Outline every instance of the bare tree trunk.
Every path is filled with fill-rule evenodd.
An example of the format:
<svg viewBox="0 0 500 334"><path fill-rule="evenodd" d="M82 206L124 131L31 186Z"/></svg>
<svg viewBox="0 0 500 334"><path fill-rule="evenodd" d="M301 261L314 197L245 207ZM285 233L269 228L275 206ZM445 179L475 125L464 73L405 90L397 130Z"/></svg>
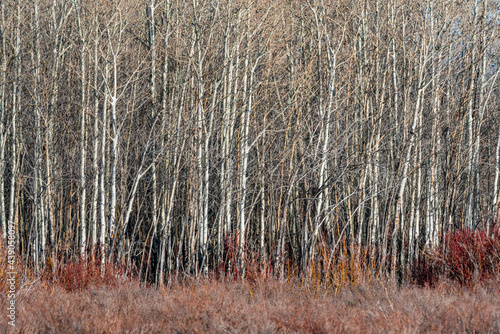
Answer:
<svg viewBox="0 0 500 334"><path fill-rule="evenodd" d="M45 240L45 221L43 213L43 206L41 184L41 112L40 108L41 101L39 89L41 84L40 73L41 56L40 51L39 24L38 5L38 0L33 0L34 6L34 28L34 43L35 45L33 59L35 71L34 97L35 101L35 107L34 111L35 121L35 134L34 163L34 186L33 190L34 202L34 224L32 229L34 234L33 255L33 260L38 271L39 265L44 262Z"/></svg>
<svg viewBox="0 0 500 334"><path fill-rule="evenodd" d="M434 54L432 61L432 78L431 80L433 92L433 111L434 121L432 127L431 151L430 156L430 181L428 185L427 207L426 214L426 244L432 247L437 246L438 240L439 228L438 223L439 221L437 205L438 199L439 180L438 175L438 167L439 163L438 159L438 155L440 143L440 137L438 132L440 109L439 76L436 69L441 67L441 54L440 39L438 34L436 34L434 26L433 8L431 6L431 33L434 38L433 44L435 49L440 48L437 57Z"/></svg>
<svg viewBox="0 0 500 334"><path fill-rule="evenodd" d="M52 51L53 55L51 67L51 88L49 105L46 116L44 119L46 129L45 134L45 151L46 195L46 201L45 206L47 209L46 219L47 231L49 239L49 243L53 245L55 241L54 194L53 186L54 182L53 176L54 170L54 152L52 152L54 148L54 120L59 94L59 71L61 59L66 50L60 37L60 32L72 11L73 7L68 1L58 7L57 0L53 0L51 8L52 19L51 32L53 39ZM60 7L59 18L57 15L57 8Z"/></svg>
<svg viewBox="0 0 500 334"><path fill-rule="evenodd" d="M17 158L18 154L17 149L17 131L16 118L21 109L21 105L20 101L21 97L20 91L21 70L20 47L20 25L21 17L20 0L17 0L17 13L15 33L15 45L14 49L15 59L15 67L14 65L15 77L13 82L12 99L11 143L12 170L11 174L10 189L9 212L9 222L13 222L14 218L14 212L16 209L15 197L16 189L16 177L18 172L17 163Z"/></svg>
<svg viewBox="0 0 500 334"><path fill-rule="evenodd" d="M78 21L78 27L80 39L81 85L81 110L80 133L80 189L81 193L80 198L80 223L81 227L80 240L80 255L83 259L86 254L86 245L87 241L86 238L87 234L86 217L86 175L85 171L86 157L86 75L86 65L85 61L86 53L86 42L82 28L81 15L81 8L77 8L78 4L75 2Z"/></svg>
<svg viewBox="0 0 500 334"><path fill-rule="evenodd" d="M101 258L103 264L105 260L105 252L107 245L106 241L109 236L107 227L106 212L106 139L108 135L108 126L107 103L109 92L108 85L104 84L104 97L103 102L101 124L102 128L101 133L101 158L100 181L100 224L101 222L100 231ZM109 66L106 60L104 75L104 81L106 82L109 78Z"/></svg>
<svg viewBox="0 0 500 334"><path fill-rule="evenodd" d="M467 206L465 223L467 228L470 229L474 228L475 224L475 200L476 196L474 187L476 172L475 174L476 147L474 143L475 136L474 131L474 96L476 89L476 63L477 53L476 49L477 37L475 30L472 30L473 35L471 43L471 68L469 72L469 79L470 83L468 89L468 143L469 151L467 163L468 181ZM472 15L473 15L473 27L476 27L477 23L477 17L479 14L479 1L477 1L474 7Z"/></svg>
<svg viewBox="0 0 500 334"><path fill-rule="evenodd" d="M5 130L6 117L5 106L6 106L5 99L6 101L5 94L7 63L7 56L5 32L5 2L0 0L0 34L2 54L1 56L0 83L0 204L1 236L3 240L7 237L6 231L7 231L5 199L4 192L5 184L4 180L5 166L5 151L7 134Z"/></svg>
<svg viewBox="0 0 500 334"><path fill-rule="evenodd" d="M156 118L156 55L155 32L156 28L155 15L155 6L156 8L155 0L150 0L146 9L147 15L148 37L149 41L150 63L151 68L150 81L150 89L151 99L150 106L152 119ZM152 161L152 179L153 183L152 204L152 223L154 231L153 236L156 234L157 226L157 204L158 188L157 179L156 162ZM153 144L152 151L155 152L155 136L153 132Z"/></svg>
<svg viewBox="0 0 500 334"><path fill-rule="evenodd" d="M500 216L500 209L499 205L500 199L499 193L500 171L500 125L499 123L498 130L498 135L496 148L495 155L495 174L493 188L494 188L493 203L492 208L493 206L493 222L497 222Z"/></svg>
<svg viewBox="0 0 500 334"><path fill-rule="evenodd" d="M333 105L336 89L337 50L334 49L330 41L332 39L324 24L325 20L324 8L314 8L310 6L315 16L318 54L318 59L319 93L319 113L321 125L320 140L322 144L320 153L321 159L318 184L319 194L318 203L316 207L315 227L311 237L313 242L317 238L322 221L326 221L327 229L331 232L333 238L333 230L331 227L331 214L329 210L329 206L330 188L327 182L328 176L328 166L330 143L330 127ZM326 40L325 44L326 56L327 60L326 69L323 69L322 50L323 50L322 39ZM326 107L324 103L323 89L324 81L323 72L326 72L326 83L327 87L326 98ZM341 45L345 34L341 34L339 45ZM311 243L311 248L309 252L311 254L313 245ZM351 231L351 235L354 236L354 231ZM326 211L326 216L322 218L325 215L323 211Z"/></svg>
<svg viewBox="0 0 500 334"><path fill-rule="evenodd" d="M93 181L92 213L92 247L91 251L94 256L95 252L95 248L97 244L98 220L98 206L99 184L99 171L98 162L99 140L99 107L98 84L98 66L99 68L98 55L99 37L97 11L94 14L95 33L94 40L94 60L93 58L94 65L93 82L94 104L93 119L94 117L93 135L93 157L92 161ZM101 246L105 243L102 241Z"/></svg>
<svg viewBox="0 0 500 334"><path fill-rule="evenodd" d="M110 241L115 239L116 204L116 188L117 166L118 160L117 152L118 146L118 140L117 113L117 96L118 74L118 57L117 50L112 51L112 52L112 89L110 98L111 114L111 146L110 161L111 165L110 186L109 220L108 226ZM112 256L111 251L109 256Z"/></svg>
<svg viewBox="0 0 500 334"><path fill-rule="evenodd" d="M198 146L197 155L197 163L198 177L197 181L198 185L198 210L199 242L199 255L204 262L207 248L207 229L208 221L204 214L204 199L203 156L204 152L203 137L204 136L203 131L205 119L203 106L204 100L204 95L203 66L203 58L199 39L201 38L198 36L194 37L198 40L198 61L197 65L198 87L197 114L197 142ZM205 267L203 267L202 270L205 275ZM195 26L199 23L195 22Z"/></svg>

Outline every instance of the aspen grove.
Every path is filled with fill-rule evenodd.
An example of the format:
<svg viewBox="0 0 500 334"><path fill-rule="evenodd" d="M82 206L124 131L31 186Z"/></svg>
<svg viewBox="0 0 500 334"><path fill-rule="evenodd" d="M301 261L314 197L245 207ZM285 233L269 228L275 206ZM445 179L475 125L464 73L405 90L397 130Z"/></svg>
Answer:
<svg viewBox="0 0 500 334"><path fill-rule="evenodd" d="M499 2L495 0L432 1L428 0L207 0L28 0L0 0L0 236L6 240L9 221L14 223L18 253L33 270L40 272L55 262L73 259L99 259L104 265L113 262L137 274L140 280L162 286L174 278L189 276L247 277L258 272L280 278L318 276L335 284L335 270L344 261L354 276L356 270L405 282L427 252L446 247L446 235L454 231L477 231L498 239L500 200Z"/></svg>

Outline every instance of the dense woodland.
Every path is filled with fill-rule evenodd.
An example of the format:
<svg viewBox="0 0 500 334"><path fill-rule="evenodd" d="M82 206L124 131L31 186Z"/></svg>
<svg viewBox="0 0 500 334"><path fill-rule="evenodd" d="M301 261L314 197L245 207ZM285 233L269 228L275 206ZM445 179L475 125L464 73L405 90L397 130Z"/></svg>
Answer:
<svg viewBox="0 0 500 334"><path fill-rule="evenodd" d="M18 251L26 262L38 271L59 259L88 258L110 259L137 273L141 280L161 284L178 275L198 276L219 273L242 276L256 266L278 277L300 276L320 267L325 271L341 259L355 259L372 271L403 279L425 250L440 247L447 232L458 229L480 230L496 234L500 199L499 19L500 5L496 0L433 1L399 0L237 0L184 1L172 0L0 0L0 216L2 237L6 239L9 221L14 224Z"/></svg>

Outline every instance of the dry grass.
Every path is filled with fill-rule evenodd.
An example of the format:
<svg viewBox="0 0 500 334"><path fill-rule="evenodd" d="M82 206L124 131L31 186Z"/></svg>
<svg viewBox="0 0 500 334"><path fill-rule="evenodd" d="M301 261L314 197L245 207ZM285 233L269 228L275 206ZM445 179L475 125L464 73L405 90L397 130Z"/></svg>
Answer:
<svg viewBox="0 0 500 334"><path fill-rule="evenodd" d="M473 290L456 284L441 282L433 289L413 287L398 288L380 282L369 286L361 285L343 289L337 294L314 290L291 283L281 283L270 281L266 283L228 282L202 280L186 282L160 290L130 282L114 287L90 287L84 290L68 291L57 285L52 287L40 283L22 294L17 304L17 327L12 332L5 316L0 317L0 332L33 333L261 333L329 333L339 332L358 333L411 333L434 332L465 333L500 333L500 281L490 281L479 284Z"/></svg>
<svg viewBox="0 0 500 334"><path fill-rule="evenodd" d="M500 281L498 256L499 244L479 234L457 234L458 246L441 253L435 252L429 263L414 270L414 279L399 287L384 279L379 279L365 254L350 257L336 256L333 263L323 261L311 266L311 275L302 282L290 275L282 282L274 280L268 272L257 267L248 266L246 279L242 280L237 276L214 276L210 279L185 279L161 289L137 283L136 277L112 262L106 264L104 273L99 259L87 260L49 261L45 269L39 274L22 262L16 262L16 290L18 294L16 305L16 328L9 327L6 306L0 313L0 333L252 333L500 333ZM8 267L4 256L0 256L0 289L6 291L6 272ZM6 294L0 294L0 305L6 305ZM424 277L432 277L431 281L425 281Z"/></svg>

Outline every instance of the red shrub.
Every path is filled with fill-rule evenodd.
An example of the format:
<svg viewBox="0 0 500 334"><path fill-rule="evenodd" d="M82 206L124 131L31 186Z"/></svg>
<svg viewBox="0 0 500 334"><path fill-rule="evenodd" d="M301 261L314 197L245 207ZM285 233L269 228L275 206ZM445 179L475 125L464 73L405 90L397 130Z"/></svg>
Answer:
<svg viewBox="0 0 500 334"><path fill-rule="evenodd" d="M219 263L218 268L216 275L218 277L232 277L236 278L239 277L238 260L238 233L230 233L225 237L224 244L224 255L221 262Z"/></svg>
<svg viewBox="0 0 500 334"><path fill-rule="evenodd" d="M241 267L240 269L239 260L238 233L231 233L224 239L224 255L222 259L219 263L214 273L215 278L230 278L234 280L238 280L242 278ZM254 282L264 280L272 276L272 267L268 261L262 261L261 256L258 251L250 252L245 249L244 251L245 255L244 262L245 272L244 277L246 280Z"/></svg>
<svg viewBox="0 0 500 334"><path fill-rule="evenodd" d="M478 230L458 229L449 232L445 235L443 245L437 249L431 250L424 253L424 258L420 259L414 266L412 272L415 282L420 285L428 285L433 286L442 275L465 286L473 286L479 281L492 278L500 273L500 242L495 234L489 235L483 230Z"/></svg>
<svg viewBox="0 0 500 334"><path fill-rule="evenodd" d="M103 263L100 257L92 258L63 260L56 266L52 265L48 265L42 275L42 280L51 282L61 286L68 291L83 290L91 286L105 286L114 287L120 282L131 279L131 275L127 274L126 267L117 264L112 261L106 260Z"/></svg>
<svg viewBox="0 0 500 334"><path fill-rule="evenodd" d="M457 280L461 285L470 285L475 280L483 280L498 274L500 261L499 255L500 247L499 241L493 237L486 234L484 230L473 231L467 230L456 230L447 234L444 240L445 246L445 250L442 258L447 272L451 279Z"/></svg>

